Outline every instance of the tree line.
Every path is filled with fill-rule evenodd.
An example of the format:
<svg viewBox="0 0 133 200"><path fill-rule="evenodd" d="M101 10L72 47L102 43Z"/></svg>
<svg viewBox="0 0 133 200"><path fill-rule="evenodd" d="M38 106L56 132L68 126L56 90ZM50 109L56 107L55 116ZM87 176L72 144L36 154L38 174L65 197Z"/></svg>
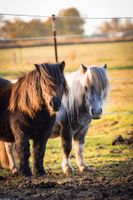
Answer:
<svg viewBox="0 0 133 200"><path fill-rule="evenodd" d="M98 28L101 33L113 33L120 32L129 31L133 31L133 23L132 21L128 19L123 21L123 20L115 18L113 19L112 20L103 22L101 26Z"/></svg>
<svg viewBox="0 0 133 200"><path fill-rule="evenodd" d="M13 20L15 21L7 20L2 20L5 18L1 17L0 18L0 38L15 38L34 37L38 37L51 36L52 34L52 24L51 17L50 17L46 20L45 21L40 19L33 19L29 21L24 21L23 19L17 18ZM85 30L84 31L84 26L85 22L83 19L79 18L66 18L63 16L69 16L80 17L80 15L79 11L75 8L67 8L69 9L64 9L59 12L56 19L57 34L60 35L71 35L76 34L83 35ZM103 22L102 25L97 28L98 31L102 33L108 33L124 31L128 31L133 30L133 23L131 20L127 20L123 21L119 19L111 19L113 20Z"/></svg>
<svg viewBox="0 0 133 200"><path fill-rule="evenodd" d="M47 20L33 19L29 21L24 21L23 19L17 18L13 21L9 20L2 20L1 18L0 29L0 37L3 38L15 38L34 37L38 37L51 36L52 34L52 23L51 18L50 16ZM57 34L59 35L76 34L80 34L80 35L84 34L84 20L79 18L73 20L69 18L60 18L66 16L71 16L80 17L80 15L79 11L75 8L69 8L67 9L61 10L57 16L56 20Z"/></svg>

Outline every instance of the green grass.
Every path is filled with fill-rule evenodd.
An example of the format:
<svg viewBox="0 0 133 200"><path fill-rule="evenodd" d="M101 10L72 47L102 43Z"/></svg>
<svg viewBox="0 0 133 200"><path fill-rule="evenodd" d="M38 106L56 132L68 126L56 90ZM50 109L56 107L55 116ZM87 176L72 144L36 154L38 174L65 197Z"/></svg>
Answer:
<svg viewBox="0 0 133 200"><path fill-rule="evenodd" d="M85 147L85 160L90 166L99 167L105 166L105 165L114 163L115 162L125 161L129 159L133 158L133 150L130 146L124 145L122 145L112 146L112 142L114 138L119 133L115 130L113 134L108 133L108 134L104 133L99 135L97 131L93 136L91 133L87 135ZM57 172L61 171L61 167L62 153L60 137L59 139L49 140L47 146L47 150L45 158L45 163L46 169L50 169L53 171ZM73 150L71 155L71 161L74 168L76 168L76 164L74 150ZM125 137L127 137L126 132L125 134L121 134ZM100 149L99 146L100 146L104 147ZM117 151L111 151L113 150L119 150Z"/></svg>
<svg viewBox="0 0 133 200"><path fill-rule="evenodd" d="M0 76L8 78L14 78L19 76L20 74L20 73L16 71L10 72L12 71L3 71L5 72L0 72Z"/></svg>
<svg viewBox="0 0 133 200"><path fill-rule="evenodd" d="M108 69L110 70L133 70L133 66L115 66L117 67L112 67Z"/></svg>

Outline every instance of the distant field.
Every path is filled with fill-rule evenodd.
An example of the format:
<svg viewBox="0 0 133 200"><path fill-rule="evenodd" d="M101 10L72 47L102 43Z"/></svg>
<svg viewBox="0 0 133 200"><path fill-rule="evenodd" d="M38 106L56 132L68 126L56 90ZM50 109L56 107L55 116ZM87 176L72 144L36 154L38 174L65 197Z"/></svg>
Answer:
<svg viewBox="0 0 133 200"><path fill-rule="evenodd" d="M58 53L59 61L65 60L66 64L66 69L67 71L71 71L78 68L82 62L83 64L90 65L94 64L101 65L107 63L109 69L115 68L120 69L126 68L129 69L133 68L133 42L124 42L122 43L113 43L95 44L77 45L59 46L58 49ZM52 62L56 61L55 60L54 55L54 47L50 47L46 46L48 47L41 47L25 48L3 49L0 50L0 74L3 76L8 76L6 77L15 76L18 72L22 71L26 71L32 69L35 63Z"/></svg>

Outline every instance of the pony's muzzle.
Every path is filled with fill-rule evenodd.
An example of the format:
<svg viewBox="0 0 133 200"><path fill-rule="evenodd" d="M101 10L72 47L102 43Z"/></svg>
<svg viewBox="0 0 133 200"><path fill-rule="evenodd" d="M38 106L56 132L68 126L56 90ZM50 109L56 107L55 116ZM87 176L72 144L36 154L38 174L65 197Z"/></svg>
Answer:
<svg viewBox="0 0 133 200"><path fill-rule="evenodd" d="M101 117L102 112L102 108L98 108L100 109L91 109L92 117L94 119L100 119Z"/></svg>
<svg viewBox="0 0 133 200"><path fill-rule="evenodd" d="M53 97L50 103L50 105L53 109L55 111L59 111L61 104L61 99L60 101L59 97Z"/></svg>

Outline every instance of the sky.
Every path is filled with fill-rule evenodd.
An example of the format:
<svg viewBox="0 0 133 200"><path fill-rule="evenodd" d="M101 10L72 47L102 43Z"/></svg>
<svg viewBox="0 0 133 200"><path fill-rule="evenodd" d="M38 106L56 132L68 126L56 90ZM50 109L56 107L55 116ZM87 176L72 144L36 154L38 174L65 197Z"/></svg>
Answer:
<svg viewBox="0 0 133 200"><path fill-rule="evenodd" d="M133 0L20 0L0 0L0 13L24 14L37 15L43 15L50 16L53 14L57 15L58 14L60 10L69 8L71 7L75 7L79 11L82 16L89 17L133 17ZM98 26L99 25L101 21L99 20L86 20L86 24L85 29L86 27L86 33L90 33L94 31L94 26Z"/></svg>

